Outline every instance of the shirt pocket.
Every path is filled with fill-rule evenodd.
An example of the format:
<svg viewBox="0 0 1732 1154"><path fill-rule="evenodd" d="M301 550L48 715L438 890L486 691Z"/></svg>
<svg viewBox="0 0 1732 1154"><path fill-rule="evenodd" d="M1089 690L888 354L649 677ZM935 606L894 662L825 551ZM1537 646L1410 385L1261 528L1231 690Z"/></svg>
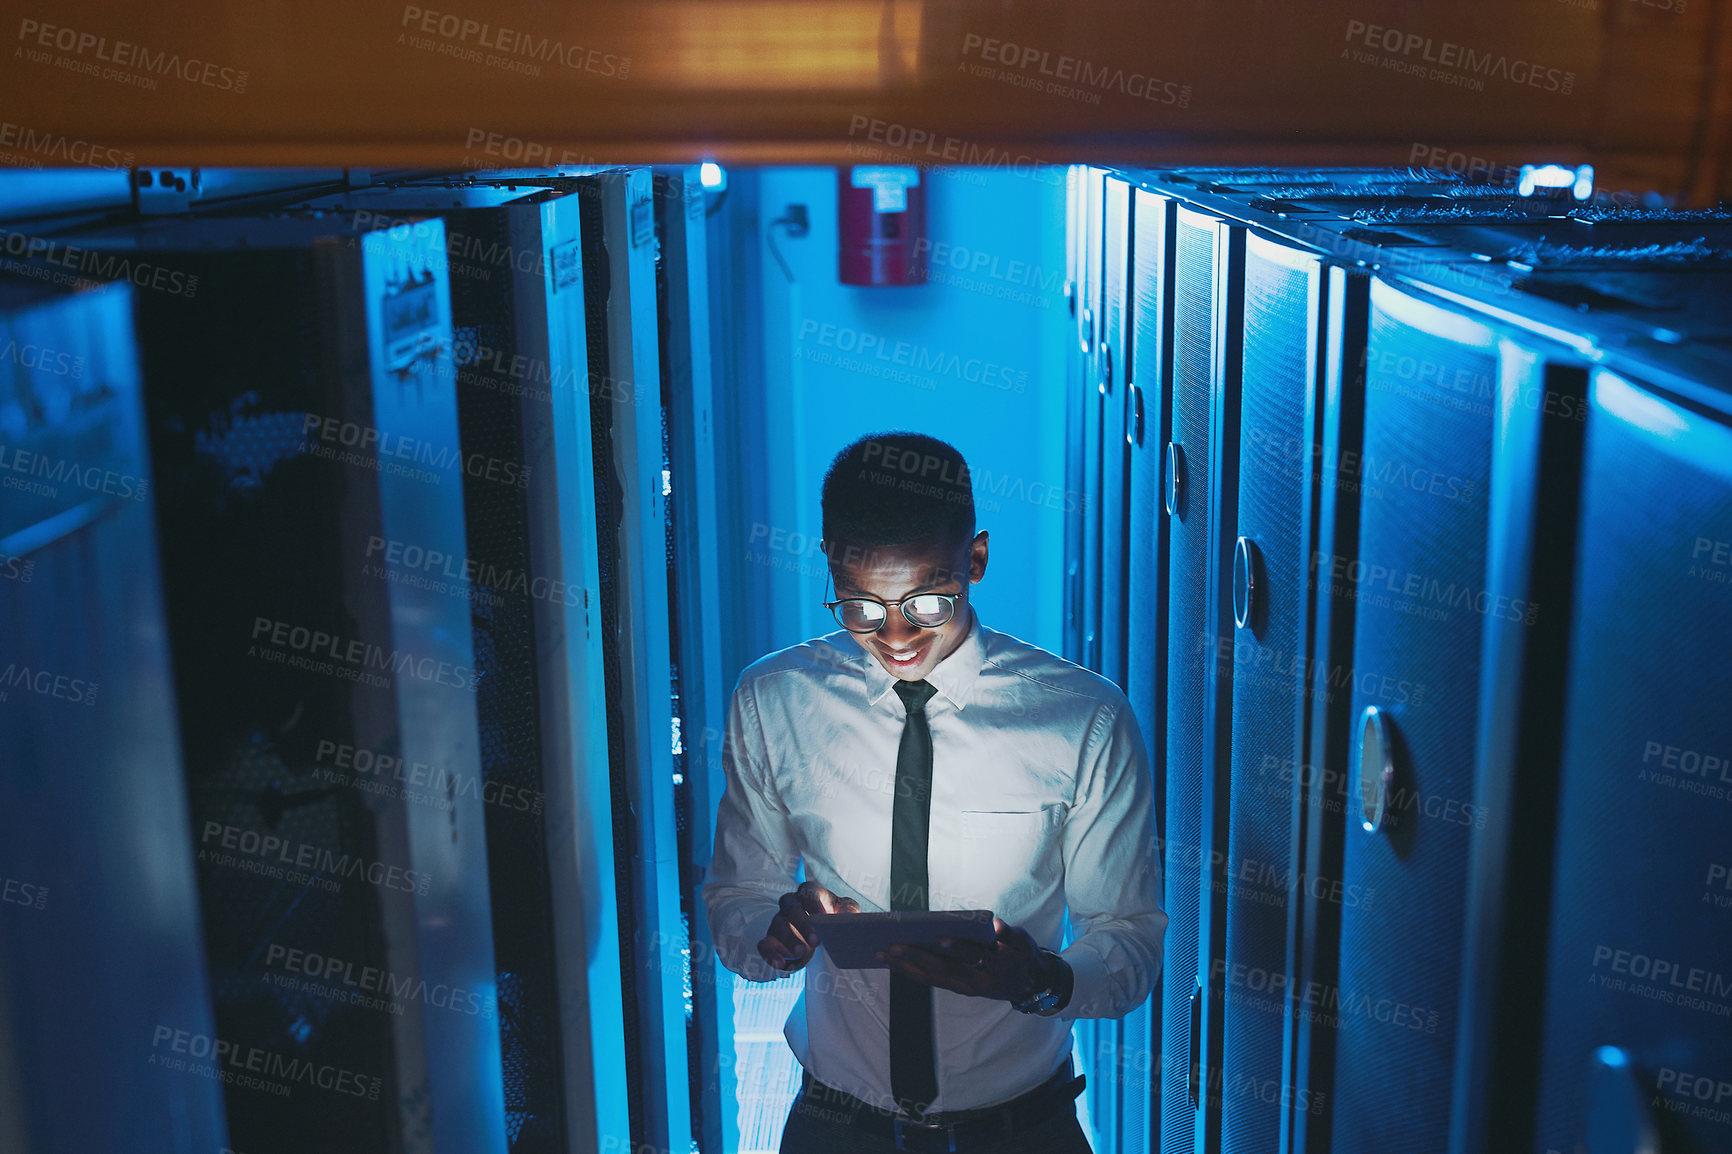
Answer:
<svg viewBox="0 0 1732 1154"><path fill-rule="evenodd" d="M988 907L1015 925L1025 912L1022 908L1035 894L1046 891L1062 877L1062 863L1058 850L1066 807L1061 804L1036 805L1029 801L1030 809L960 810L960 877L967 880L962 889L979 896L976 901L956 908Z"/></svg>
<svg viewBox="0 0 1732 1154"><path fill-rule="evenodd" d="M1029 809L961 810L961 834L964 839L1004 840L1037 842L1061 824L1065 806L1056 803Z"/></svg>

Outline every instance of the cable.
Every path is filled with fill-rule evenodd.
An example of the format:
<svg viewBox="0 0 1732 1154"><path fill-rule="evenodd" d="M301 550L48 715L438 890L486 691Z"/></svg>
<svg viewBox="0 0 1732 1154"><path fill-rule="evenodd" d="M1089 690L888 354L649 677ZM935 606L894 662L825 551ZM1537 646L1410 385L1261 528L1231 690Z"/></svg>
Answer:
<svg viewBox="0 0 1732 1154"><path fill-rule="evenodd" d="M795 275L781 253L775 239L775 230L779 227L787 227L790 238L800 238L808 235L810 226L806 206L802 204L789 204L783 216L771 222L766 229L766 242L790 285L796 281Z"/></svg>

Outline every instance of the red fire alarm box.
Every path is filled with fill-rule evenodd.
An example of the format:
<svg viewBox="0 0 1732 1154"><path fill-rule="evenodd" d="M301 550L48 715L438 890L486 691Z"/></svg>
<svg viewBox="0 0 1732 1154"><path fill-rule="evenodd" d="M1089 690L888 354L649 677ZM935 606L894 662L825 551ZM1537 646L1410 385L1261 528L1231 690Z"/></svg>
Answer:
<svg viewBox="0 0 1732 1154"><path fill-rule="evenodd" d="M838 201L839 271L842 284L865 286L904 286L926 284L925 247L919 243L926 238L925 188L919 168L912 166L843 166L838 169Z"/></svg>

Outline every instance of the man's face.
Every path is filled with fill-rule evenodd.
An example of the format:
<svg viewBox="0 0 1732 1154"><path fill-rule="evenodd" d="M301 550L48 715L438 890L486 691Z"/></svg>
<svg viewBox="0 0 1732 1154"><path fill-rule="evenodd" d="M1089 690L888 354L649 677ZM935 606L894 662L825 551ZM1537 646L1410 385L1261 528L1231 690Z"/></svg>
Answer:
<svg viewBox="0 0 1732 1154"><path fill-rule="evenodd" d="M942 626L930 629L913 626L893 607L876 633L851 633L852 637L894 677L910 681L922 680L966 639L971 619L968 598L970 584L981 580L986 569L988 534L982 530L969 542L936 541L898 546L862 546L839 543L827 545L837 599L863 597L889 603L921 593L958 594L952 617Z"/></svg>

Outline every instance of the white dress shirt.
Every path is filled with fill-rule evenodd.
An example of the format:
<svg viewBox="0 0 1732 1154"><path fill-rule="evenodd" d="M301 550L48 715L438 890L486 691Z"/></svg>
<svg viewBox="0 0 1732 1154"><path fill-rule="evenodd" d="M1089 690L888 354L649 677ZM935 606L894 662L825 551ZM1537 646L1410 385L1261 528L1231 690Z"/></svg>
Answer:
<svg viewBox="0 0 1732 1154"><path fill-rule="evenodd" d="M975 616L964 642L926 678L937 690L926 706L933 746L929 847L930 909L989 909L1048 948L1059 948L1068 927L1074 940L1061 952L1076 976L1069 1006L1052 1017L1019 1013L1008 1002L933 990L938 1111L970 1109L1007 1100L1045 1081L1069 1056L1071 1018L1122 1016L1147 998L1158 974L1164 929L1150 774L1140 729L1122 692L1107 679L1033 645L984 627ZM717 955L729 969L755 982L783 977L756 950L803 860L806 876L869 912L887 910L897 754L906 714L890 675L843 630L762 657L744 670L733 693L723 751L725 782L704 896ZM797 1060L816 1080L877 1105L891 1107L887 970L839 970L821 948L805 969L805 988L784 1029Z"/></svg>

